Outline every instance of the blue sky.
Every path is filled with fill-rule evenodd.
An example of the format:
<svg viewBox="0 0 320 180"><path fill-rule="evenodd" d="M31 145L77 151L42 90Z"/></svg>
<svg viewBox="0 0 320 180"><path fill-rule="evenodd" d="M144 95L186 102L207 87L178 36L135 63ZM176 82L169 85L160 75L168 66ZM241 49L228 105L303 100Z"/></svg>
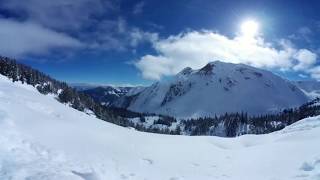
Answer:
<svg viewBox="0 0 320 180"><path fill-rule="evenodd" d="M0 0L0 55L13 57L22 62L45 72L57 79L69 82L76 82L123 85L128 84L149 84L164 77L173 75L184 67L189 66L196 69L213 60L220 60L228 62L243 63L270 70L289 79L320 79L320 67L318 62L320 25L320 13L316 11L320 6L319 1L271 0L262 1L220 0L193 0L163 1L117 0L113 1L99 0L57 0L53 1L35 0ZM258 32L254 37L244 37L241 31L241 24L249 20L254 21L259 25Z"/></svg>

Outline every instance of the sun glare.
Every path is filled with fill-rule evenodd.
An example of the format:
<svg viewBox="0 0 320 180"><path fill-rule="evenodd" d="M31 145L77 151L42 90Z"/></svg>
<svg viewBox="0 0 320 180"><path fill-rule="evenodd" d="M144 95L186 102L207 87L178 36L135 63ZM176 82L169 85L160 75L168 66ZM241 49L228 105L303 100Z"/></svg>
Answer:
<svg viewBox="0 0 320 180"><path fill-rule="evenodd" d="M246 21L241 24L241 31L243 36L248 37L253 37L257 35L259 27L259 25L256 21L252 20L248 20Z"/></svg>

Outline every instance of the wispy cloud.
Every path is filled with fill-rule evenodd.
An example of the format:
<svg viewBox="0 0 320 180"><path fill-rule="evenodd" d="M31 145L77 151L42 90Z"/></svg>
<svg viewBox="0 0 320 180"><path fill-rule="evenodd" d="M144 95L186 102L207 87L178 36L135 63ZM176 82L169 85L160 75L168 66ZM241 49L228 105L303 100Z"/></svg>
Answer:
<svg viewBox="0 0 320 180"><path fill-rule="evenodd" d="M303 40L309 43L313 42L312 41L312 37L313 33L311 29L309 27L305 26L298 28L297 32L293 34L292 34L288 37L294 40Z"/></svg>
<svg viewBox="0 0 320 180"><path fill-rule="evenodd" d="M133 14L137 15L142 13L143 11L144 5L145 7L145 2L142 1L138 3L133 7Z"/></svg>
<svg viewBox="0 0 320 180"><path fill-rule="evenodd" d="M295 64L293 67L293 69L297 71L303 71L307 70L315 64L317 59L317 55L314 53L306 49L301 49L297 51L293 57L293 59L297 60L296 66Z"/></svg>

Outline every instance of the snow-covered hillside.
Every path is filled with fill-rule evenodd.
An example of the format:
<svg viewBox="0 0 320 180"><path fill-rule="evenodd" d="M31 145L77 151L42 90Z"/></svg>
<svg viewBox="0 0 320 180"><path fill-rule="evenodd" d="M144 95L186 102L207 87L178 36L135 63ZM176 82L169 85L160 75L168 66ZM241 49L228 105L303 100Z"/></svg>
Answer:
<svg viewBox="0 0 320 180"><path fill-rule="evenodd" d="M198 179L205 180L219 179L224 180L237 180L241 179L252 180L290 180L294 179L309 180L318 180L320 176L320 117L308 118L292 125L279 132L266 135L247 135L235 138L174 136L144 133L129 129L120 127L100 120L62 104L55 100L53 96L41 94L31 86L19 83L13 83L3 76L0 77L0 180L7 180L107 180L194 180Z"/></svg>
<svg viewBox="0 0 320 180"><path fill-rule="evenodd" d="M198 70L193 70L190 68L186 68L179 73L172 79L158 82L147 88L136 97L132 98L128 108L133 111L142 112L156 113L180 117L186 117L213 116L216 114L223 114L226 112L247 112L254 115L266 113L300 105L308 100L307 96L298 88L290 82L279 77L270 72L241 64L234 64L215 61ZM127 101L125 104L128 105Z"/></svg>

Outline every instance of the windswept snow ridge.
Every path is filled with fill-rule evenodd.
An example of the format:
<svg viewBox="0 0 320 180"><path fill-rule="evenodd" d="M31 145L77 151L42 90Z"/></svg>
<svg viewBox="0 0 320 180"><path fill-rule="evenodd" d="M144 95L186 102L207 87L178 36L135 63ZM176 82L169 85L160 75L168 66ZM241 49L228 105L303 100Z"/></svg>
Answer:
<svg viewBox="0 0 320 180"><path fill-rule="evenodd" d="M235 138L205 137L173 136L144 133L121 127L99 120L94 117L71 108L56 101L53 96L46 96L39 93L32 87L18 82L12 83L6 77L0 76L0 179L7 180L98 180L208 180L216 179L221 180L276 180L318 180L320 176L320 117L308 118L292 125L279 132L265 135L247 135Z"/></svg>

